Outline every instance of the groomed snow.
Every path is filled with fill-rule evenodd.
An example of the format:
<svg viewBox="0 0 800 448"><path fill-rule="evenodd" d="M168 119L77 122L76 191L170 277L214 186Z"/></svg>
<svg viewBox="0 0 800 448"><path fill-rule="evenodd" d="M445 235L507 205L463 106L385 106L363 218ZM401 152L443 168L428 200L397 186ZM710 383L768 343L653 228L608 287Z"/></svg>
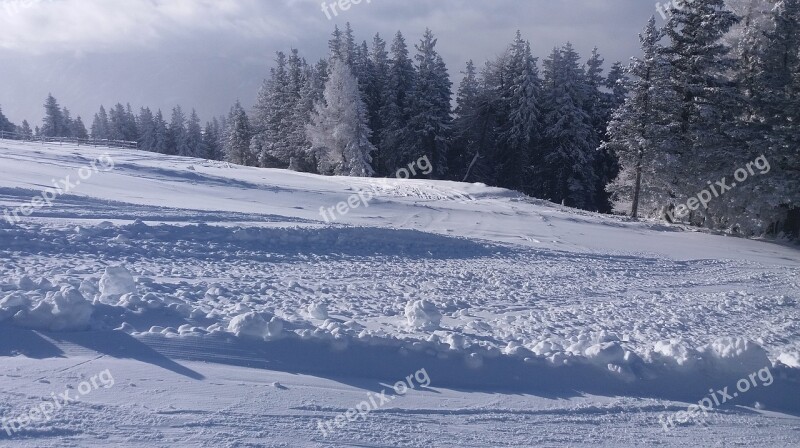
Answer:
<svg viewBox="0 0 800 448"><path fill-rule="evenodd" d="M106 368L115 375L115 387L93 391L52 418L10 436L0 428L0 445L47 446L79 445L218 446L495 446L760 444L791 446L798 441L800 406L800 254L796 247L729 237L576 211L483 185L447 182L335 178L115 149L31 144L0 140L0 213L28 202L42 191L106 153L115 161L113 170L93 174L72 191L14 224L0 221L0 379L0 419L16 416L36 402ZM425 368L432 386L414 391L325 437L315 425L357 405L367 395ZM659 419L696 404L710 393L767 368L775 382L756 386L715 409L705 425L682 423L665 432ZM327 225L320 213L366 189L380 194Z"/></svg>

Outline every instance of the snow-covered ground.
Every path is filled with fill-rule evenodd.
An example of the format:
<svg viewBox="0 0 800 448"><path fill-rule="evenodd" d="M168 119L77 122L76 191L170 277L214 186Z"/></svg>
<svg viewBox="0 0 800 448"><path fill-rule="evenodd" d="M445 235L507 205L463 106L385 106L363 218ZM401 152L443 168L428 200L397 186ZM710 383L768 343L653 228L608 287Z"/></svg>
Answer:
<svg viewBox="0 0 800 448"><path fill-rule="evenodd" d="M429 181L334 178L115 149L32 144L0 140L0 212L12 212L55 184L68 191L13 223L0 221L0 421L0 446L532 446L735 445L796 446L800 441L800 261L798 248L580 212L482 185ZM14 420L33 409L48 412L33 422ZM319 208L338 219L327 225ZM700 403L685 422L687 406Z"/></svg>

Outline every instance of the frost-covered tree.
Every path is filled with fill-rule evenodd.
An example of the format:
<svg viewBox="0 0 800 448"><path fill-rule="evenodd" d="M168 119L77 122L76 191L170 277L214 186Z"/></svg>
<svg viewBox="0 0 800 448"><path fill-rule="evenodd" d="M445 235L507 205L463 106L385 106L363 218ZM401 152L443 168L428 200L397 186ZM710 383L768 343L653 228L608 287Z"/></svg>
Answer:
<svg viewBox="0 0 800 448"><path fill-rule="evenodd" d="M154 146L152 147L152 151L162 154L167 154L169 150L168 147L169 142L168 131L168 126L161 110L159 109L154 116L153 122L154 132Z"/></svg>
<svg viewBox="0 0 800 448"><path fill-rule="evenodd" d="M190 115L190 117L187 123L186 140L186 149L187 153L182 155L193 157L202 157L206 152L203 139L201 123L196 111L193 109Z"/></svg>
<svg viewBox="0 0 800 448"><path fill-rule="evenodd" d="M63 137L74 137L73 132L74 121L71 116L71 112L65 107L62 108L61 117L62 117L61 130L58 136Z"/></svg>
<svg viewBox="0 0 800 448"><path fill-rule="evenodd" d="M496 165L497 185L508 188L531 192L530 166L532 155L532 145L540 139L540 109L541 83L535 59L532 55L529 43L522 39L521 34L518 30L514 42L510 47L504 73L503 85L500 91L503 112L507 115L501 121L502 125L499 129L499 140L494 162Z"/></svg>
<svg viewBox="0 0 800 448"><path fill-rule="evenodd" d="M167 146L168 154L175 155L185 156L191 153L188 143L186 124L186 118L185 114L180 106L176 106L172 111L171 119L167 131Z"/></svg>
<svg viewBox="0 0 800 448"><path fill-rule="evenodd" d="M2 111L2 107L0 107L0 131L9 132L16 132L16 126L8 120L8 118L4 115Z"/></svg>
<svg viewBox="0 0 800 448"><path fill-rule="evenodd" d="M211 121L206 123L203 133L203 148L205 152L200 155L200 157L210 160L222 160L222 152L219 143L221 130L219 121L215 116Z"/></svg>
<svg viewBox="0 0 800 448"><path fill-rule="evenodd" d="M113 140L136 141L139 136L139 130L137 129L136 118L133 113L130 104L126 106L118 103L110 110L109 117L108 138Z"/></svg>
<svg viewBox="0 0 800 448"><path fill-rule="evenodd" d="M750 196L743 205L747 214L756 218L760 224L772 226L768 230L778 231L786 230L797 235L800 231L800 69L800 0L781 0L770 13L761 49L748 73L753 75L751 102L753 116L750 122L750 158L763 153L771 163L770 174L759 181L758 197ZM787 221L795 224L787 226Z"/></svg>
<svg viewBox="0 0 800 448"><path fill-rule="evenodd" d="M403 152L403 147L407 140L406 129L409 121L410 99L411 92L414 87L416 73L413 63L409 57L408 48L402 33L398 31L391 46L391 60L387 85L381 114L383 122L383 126L380 137L381 145L380 149L381 153L380 158L384 165L378 172L382 175L393 174L398 168L408 163L406 156Z"/></svg>
<svg viewBox="0 0 800 448"><path fill-rule="evenodd" d="M447 168L447 157L451 131L451 108L452 86L445 63L435 48L438 41L429 28L424 34L420 44L416 46L417 52L416 59L417 67L414 85L408 97L408 121L402 132L403 138L396 155L407 161L412 161L426 155L434 167L429 176L433 178L444 178Z"/></svg>
<svg viewBox="0 0 800 448"><path fill-rule="evenodd" d="M108 115L104 107L101 105L98 113L94 117L93 123L91 127L91 137L94 139L109 139L110 135L110 125Z"/></svg>
<svg viewBox="0 0 800 448"><path fill-rule="evenodd" d="M138 145L139 149L146 151L153 152L155 151L156 143L156 131L154 119L152 112L148 107L142 107L137 119L137 125L139 130Z"/></svg>
<svg viewBox="0 0 800 448"><path fill-rule="evenodd" d="M370 128L373 132L371 141L377 150L373 158L373 167L377 174L382 175L389 174L384 172L383 153L381 149L382 145L381 137L384 129L384 119L382 112L386 104L386 94L390 73L390 62L385 40L381 38L380 34L376 34L373 41L370 57L371 76L364 92L364 98L367 105Z"/></svg>
<svg viewBox="0 0 800 448"><path fill-rule="evenodd" d="M550 57L544 61L544 133L537 158L540 162L534 166L534 190L538 196L579 208L590 208L594 203L597 180L594 168L595 149L592 145L595 141L595 132L589 115L584 108L587 101L587 88L586 75L579 63L580 57L571 44L567 43L560 49L554 49Z"/></svg>
<svg viewBox="0 0 800 448"><path fill-rule="evenodd" d="M608 98L609 100L609 110L613 112L624 103L629 93L627 88L625 68L621 62L617 61L612 65L605 82L605 87L610 93Z"/></svg>
<svg viewBox="0 0 800 448"><path fill-rule="evenodd" d="M73 137L80 139L87 139L89 135L84 123L83 122L81 117L77 116L75 120L72 121L71 126L71 130L70 132Z"/></svg>
<svg viewBox="0 0 800 448"><path fill-rule="evenodd" d="M237 100L231 110L227 120L228 124L226 143L224 149L226 161L236 164L250 166L257 164L257 155L250 151L251 134L249 120L245 111Z"/></svg>
<svg viewBox="0 0 800 448"><path fill-rule="evenodd" d="M263 167L286 168L295 151L290 145L290 136L292 132L292 119L297 98L294 90L296 85L291 81L289 63L284 52L277 52L276 65L271 71L270 77L265 81L260 90L254 109L252 124L253 137L251 144L251 152L258 154L259 165Z"/></svg>
<svg viewBox="0 0 800 448"><path fill-rule="evenodd" d="M608 128L609 141L603 146L618 157L620 166L619 174L608 187L617 209L629 206L631 215L635 220L639 215L640 205L647 215L653 216L668 199L668 186L661 183L664 166L664 156L674 130L670 128L670 117L674 116L674 111L669 110L678 102L669 84L669 61L665 58L661 41L663 35L656 25L656 18L652 16L640 37L642 58L634 58L628 70L630 78L626 83L626 90L630 90L630 95L620 108L616 110Z"/></svg>
<svg viewBox="0 0 800 448"><path fill-rule="evenodd" d="M24 139L32 139L33 137L33 132L27 120L23 120L22 124L19 128L18 132L21 134Z"/></svg>
<svg viewBox="0 0 800 448"><path fill-rule="evenodd" d="M40 134L45 137L57 137L64 136L67 130L65 127L63 112L56 99L50 94L49 94L44 105L45 110L45 114L42 125L40 129Z"/></svg>
<svg viewBox="0 0 800 448"><path fill-rule="evenodd" d="M745 143L737 134L740 128L736 119L743 109L744 104L736 84L730 80L729 73L735 68L735 61L723 39L738 19L733 13L725 9L723 0L694 0L674 12L664 29L669 41L664 50L670 62L670 88L677 97L679 109L674 119L677 131L675 144L671 148L671 156L675 163L668 169L661 171L661 175L667 177L674 200L669 205L678 205L707 187L708 181L728 176L735 169L748 161L741 150ZM704 208L695 209L686 218L690 222L711 227L728 226L734 207L735 195L727 195ZM720 160L727 160L727 164L720 164Z"/></svg>
<svg viewBox="0 0 800 448"><path fill-rule="evenodd" d="M470 59L466 65L456 96L456 106L454 110L453 139L448 160L449 176L451 180L467 180L474 165L481 156L480 140L481 127L476 125L479 120L479 103L482 90L478 77L474 62Z"/></svg>
<svg viewBox="0 0 800 448"><path fill-rule="evenodd" d="M337 57L331 61L330 75L325 87L324 100L316 105L311 124L307 128L308 138L317 157L319 173L338 175L368 177L374 174L371 164L371 154L375 149L369 140L371 132L369 128L366 107L359 90L357 81L348 65Z"/></svg>

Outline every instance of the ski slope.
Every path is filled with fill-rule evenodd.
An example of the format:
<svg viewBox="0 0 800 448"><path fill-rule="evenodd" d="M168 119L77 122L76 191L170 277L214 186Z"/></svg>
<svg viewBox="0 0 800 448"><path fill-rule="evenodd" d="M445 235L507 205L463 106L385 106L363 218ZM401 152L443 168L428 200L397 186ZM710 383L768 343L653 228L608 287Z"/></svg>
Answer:
<svg viewBox="0 0 800 448"><path fill-rule="evenodd" d="M570 209L484 185L438 181L336 178L116 149L35 144L0 140L0 212L12 211L69 177L69 190L16 222L0 221L0 425L66 390L76 390L105 370L115 380L54 411L51 420L32 422L11 435L0 426L0 446L466 446L677 446L755 444L795 447L800 440L800 254L796 246L715 235L651 222L637 222ZM690 422L666 424L668 418L724 388L736 393ZM339 426L320 428L386 389L395 396ZM424 371L429 382L398 395L390 386ZM736 388L740 379L751 381L747 391ZM327 224L319 209L337 217Z"/></svg>

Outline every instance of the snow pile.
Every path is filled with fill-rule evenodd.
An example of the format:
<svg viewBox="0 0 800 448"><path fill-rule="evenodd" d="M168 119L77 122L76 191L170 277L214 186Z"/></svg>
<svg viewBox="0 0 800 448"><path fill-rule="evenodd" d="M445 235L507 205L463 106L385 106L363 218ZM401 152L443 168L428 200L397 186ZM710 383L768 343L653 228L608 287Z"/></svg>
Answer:
<svg viewBox="0 0 800 448"><path fill-rule="evenodd" d="M646 360L655 364L679 369L684 368L691 368L700 360L700 356L698 352L692 348L681 338L673 338L668 340L657 341L654 345L653 349L644 356Z"/></svg>
<svg viewBox="0 0 800 448"><path fill-rule="evenodd" d="M127 294L136 292L136 288L134 280L130 272L124 266L106 267L104 274L99 281L99 290L102 298L107 298L120 296Z"/></svg>
<svg viewBox="0 0 800 448"><path fill-rule="evenodd" d="M756 371L766 366L772 365L768 357L767 351L759 345L742 337L724 337L717 339L707 346L701 347L700 352L708 355L707 357L714 367L721 371L739 372L744 373Z"/></svg>
<svg viewBox="0 0 800 448"><path fill-rule="evenodd" d="M308 314L311 318L320 320L324 320L328 319L328 309L326 304L317 302L314 302L307 307Z"/></svg>
<svg viewBox="0 0 800 448"><path fill-rule="evenodd" d="M71 286L63 286L59 291L48 291L45 298L40 300L33 300L21 293L11 293L0 301L0 322L12 316L15 324L25 327L34 329L56 331L65 331L84 330L88 328L94 308L77 289Z"/></svg>
<svg viewBox="0 0 800 448"><path fill-rule="evenodd" d="M405 307L405 316L410 327L415 329L426 330L434 330L439 328L442 316L433 303L427 300L419 300L415 301L409 301Z"/></svg>
<svg viewBox="0 0 800 448"><path fill-rule="evenodd" d="M265 340L278 338L281 334L283 330L283 322L276 317L272 316L268 322L260 313L250 311L235 317L229 322L228 331L235 334L239 337Z"/></svg>

